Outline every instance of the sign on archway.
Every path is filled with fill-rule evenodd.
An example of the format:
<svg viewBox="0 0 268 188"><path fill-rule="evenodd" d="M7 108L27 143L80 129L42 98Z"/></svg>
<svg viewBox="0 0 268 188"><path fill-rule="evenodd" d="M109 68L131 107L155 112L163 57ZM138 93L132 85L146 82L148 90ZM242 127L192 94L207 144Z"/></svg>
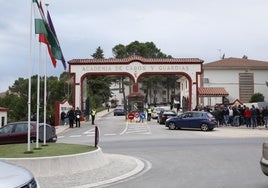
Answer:
<svg viewBox="0 0 268 188"><path fill-rule="evenodd" d="M139 79L146 74L178 74L182 75L186 77L188 81L188 87L184 95L188 95L181 97L186 97L189 101L188 105L188 109L192 109L196 106L197 102L197 90L200 78L200 75L202 71L203 61L197 58L170 58L164 59L160 58L145 58L138 56L132 56L128 58L118 59L74 59L68 62L69 64L69 73L74 75L74 105L78 107L82 107L82 99L83 87L81 87L83 79L88 75L92 74L97 75L128 75L133 82L133 92L139 92L138 83Z"/></svg>

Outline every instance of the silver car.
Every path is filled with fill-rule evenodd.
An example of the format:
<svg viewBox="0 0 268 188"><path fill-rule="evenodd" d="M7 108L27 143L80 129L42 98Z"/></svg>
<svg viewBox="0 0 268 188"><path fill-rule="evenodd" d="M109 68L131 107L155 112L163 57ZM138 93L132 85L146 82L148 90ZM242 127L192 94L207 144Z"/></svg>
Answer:
<svg viewBox="0 0 268 188"><path fill-rule="evenodd" d="M268 176L268 142L264 142L262 148L262 156L260 162L261 168L263 173Z"/></svg>
<svg viewBox="0 0 268 188"><path fill-rule="evenodd" d="M20 166L13 164L1 161L0 162L0 168L2 173L0 173L0 187L7 188L40 188L38 183L37 181L34 177L32 173L28 170Z"/></svg>

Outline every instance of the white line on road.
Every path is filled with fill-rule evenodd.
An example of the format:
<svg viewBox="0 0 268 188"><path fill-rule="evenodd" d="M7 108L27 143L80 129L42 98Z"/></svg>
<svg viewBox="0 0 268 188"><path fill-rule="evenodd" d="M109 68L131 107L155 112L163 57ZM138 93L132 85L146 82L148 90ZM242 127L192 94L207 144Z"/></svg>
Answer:
<svg viewBox="0 0 268 188"><path fill-rule="evenodd" d="M104 134L104 136L114 136L118 134L115 133L106 133L108 134Z"/></svg>
<svg viewBox="0 0 268 188"><path fill-rule="evenodd" d="M81 137L81 135L71 135L70 137L74 138L75 137Z"/></svg>

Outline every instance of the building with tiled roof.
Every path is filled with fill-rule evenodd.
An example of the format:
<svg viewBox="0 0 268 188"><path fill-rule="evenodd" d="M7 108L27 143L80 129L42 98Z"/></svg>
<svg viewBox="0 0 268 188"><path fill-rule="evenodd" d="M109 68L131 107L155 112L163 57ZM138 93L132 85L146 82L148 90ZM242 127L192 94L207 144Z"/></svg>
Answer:
<svg viewBox="0 0 268 188"><path fill-rule="evenodd" d="M268 62L264 61L253 60L244 58L228 58L208 63L203 64L203 74L201 75L199 93L200 103L206 105L213 105L217 103L221 103L224 97L228 99L230 103L237 99L244 103L248 103L251 97L255 93L262 93L264 96L266 101L268 101L268 88L266 85L266 81L268 81Z"/></svg>

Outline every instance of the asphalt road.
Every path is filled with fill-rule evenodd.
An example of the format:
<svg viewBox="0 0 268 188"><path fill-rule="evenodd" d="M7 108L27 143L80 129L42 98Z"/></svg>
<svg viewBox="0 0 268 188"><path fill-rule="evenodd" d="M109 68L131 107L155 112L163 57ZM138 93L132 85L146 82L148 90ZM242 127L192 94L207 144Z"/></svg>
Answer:
<svg viewBox="0 0 268 188"><path fill-rule="evenodd" d="M268 188L268 177L262 174L259 163L261 152L262 142L267 140L268 130L254 130L243 128L217 128L211 132L205 132L189 130L178 130L172 131L167 129L162 125L157 124L155 120L145 123L129 123L125 122L124 117L114 117L111 113L96 123L100 130L100 146L104 153L122 154L136 157L143 160L146 165L146 170L142 173L126 180L108 185L108 187L125 188L141 187L154 188L179 188L177 187L188 188L196 187L199 188ZM91 144L94 142L93 126L88 124L81 127L72 129L59 136L59 142Z"/></svg>

